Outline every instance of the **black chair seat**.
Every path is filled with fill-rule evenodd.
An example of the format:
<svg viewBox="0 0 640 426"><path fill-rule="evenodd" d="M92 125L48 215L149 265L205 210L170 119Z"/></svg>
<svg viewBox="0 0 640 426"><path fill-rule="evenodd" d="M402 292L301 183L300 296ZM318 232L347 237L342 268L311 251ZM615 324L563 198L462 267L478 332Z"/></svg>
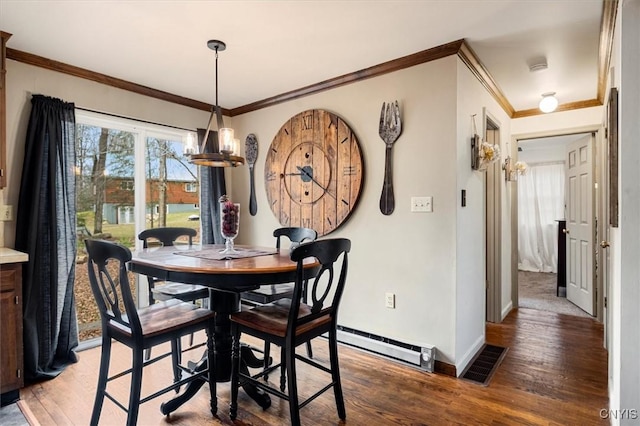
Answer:
<svg viewBox="0 0 640 426"><path fill-rule="evenodd" d="M282 298L292 298L294 287L293 283L288 283L286 284L279 284L262 286L258 289L241 293L241 299L255 304L266 304Z"/></svg>
<svg viewBox="0 0 640 426"><path fill-rule="evenodd" d="M200 322L204 319L213 317L212 311L204 308L200 308L196 305L175 299L170 299L139 310L138 313L143 339L150 339L158 335L166 333L172 330L183 329ZM129 336L134 336L131 327L127 327L115 321L111 321L110 326L116 328L121 332Z"/></svg>
<svg viewBox="0 0 640 426"><path fill-rule="evenodd" d="M281 299L265 305L258 306L252 309L234 314L233 319L234 322L261 332L284 338L286 336L289 313L291 309L291 299ZM331 319L328 315L302 324L296 330L296 336L306 335L309 331L313 330L317 331L316 335L320 335L327 331L322 325L329 327ZM302 318L311 314L311 307L303 303L299 305L298 318Z"/></svg>
<svg viewBox="0 0 640 426"><path fill-rule="evenodd" d="M165 301L172 298L187 302L191 302L195 300L208 299L209 295L209 290L206 286L170 282L166 282L160 286L156 284L152 290L155 300Z"/></svg>

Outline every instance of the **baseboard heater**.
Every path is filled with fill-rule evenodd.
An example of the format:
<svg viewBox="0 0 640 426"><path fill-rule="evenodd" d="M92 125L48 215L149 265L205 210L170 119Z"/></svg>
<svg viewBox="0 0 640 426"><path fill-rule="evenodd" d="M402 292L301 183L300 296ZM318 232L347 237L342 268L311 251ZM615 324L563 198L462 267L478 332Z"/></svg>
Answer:
<svg viewBox="0 0 640 426"><path fill-rule="evenodd" d="M339 342L352 346L404 363L414 366L429 372L433 372L435 357L435 347L430 346L422 347L401 342L381 336L342 326L338 326L337 338Z"/></svg>

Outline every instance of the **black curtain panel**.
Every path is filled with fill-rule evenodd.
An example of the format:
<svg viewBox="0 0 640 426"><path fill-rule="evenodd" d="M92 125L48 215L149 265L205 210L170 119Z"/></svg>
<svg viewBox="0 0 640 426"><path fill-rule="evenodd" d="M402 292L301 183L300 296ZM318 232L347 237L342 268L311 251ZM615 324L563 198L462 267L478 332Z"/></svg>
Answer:
<svg viewBox="0 0 640 426"><path fill-rule="evenodd" d="M77 320L74 299L74 289L76 246L75 167L75 121L74 104L41 95L34 95L31 100L32 106L27 132L16 227L16 249L28 254L29 259L23 268L23 320L25 381L32 382L55 377L69 364L77 361L75 350L78 344Z"/></svg>
<svg viewBox="0 0 640 426"><path fill-rule="evenodd" d="M226 193L226 186L225 181L224 168L215 167L199 166L201 182L200 185L200 216L202 232L201 241L202 244L223 244L225 240L221 233L220 224L219 198ZM217 136L217 132L210 131L204 152L218 152ZM205 129L197 129L199 146L204 138L206 133Z"/></svg>

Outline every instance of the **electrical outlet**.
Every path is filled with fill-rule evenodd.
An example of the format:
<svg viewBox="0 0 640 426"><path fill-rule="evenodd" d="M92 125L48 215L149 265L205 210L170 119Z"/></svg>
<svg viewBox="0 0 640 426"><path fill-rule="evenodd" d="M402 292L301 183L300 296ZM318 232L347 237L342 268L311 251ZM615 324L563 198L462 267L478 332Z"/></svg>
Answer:
<svg viewBox="0 0 640 426"><path fill-rule="evenodd" d="M395 294L393 293L386 293L385 296L385 306L388 308L395 309Z"/></svg>
<svg viewBox="0 0 640 426"><path fill-rule="evenodd" d="M11 205L0 205L0 221L12 221L13 219L13 206Z"/></svg>
<svg viewBox="0 0 640 426"><path fill-rule="evenodd" d="M411 212L433 212L433 197L429 196L423 197L411 197Z"/></svg>

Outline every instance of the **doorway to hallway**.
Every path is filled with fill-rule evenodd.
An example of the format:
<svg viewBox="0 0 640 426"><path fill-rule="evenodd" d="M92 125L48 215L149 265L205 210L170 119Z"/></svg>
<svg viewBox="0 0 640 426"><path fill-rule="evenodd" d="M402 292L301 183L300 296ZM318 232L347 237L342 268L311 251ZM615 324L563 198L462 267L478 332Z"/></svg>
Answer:
<svg viewBox="0 0 640 426"><path fill-rule="evenodd" d="M595 270L596 251L593 245L597 238L596 225L597 183L597 177L591 153L596 151L596 134L593 130L546 136L513 138L518 150L518 160L528 163L527 175L520 176L514 188L517 195L516 223L517 259L511 266L517 270L517 282L514 286L514 305L534 308L542 306L564 306L566 300L553 300L566 295L564 288L555 285L569 283L569 300L582 309L565 308L560 311L592 314L597 315L597 290ZM573 225L570 229L563 230L561 225L568 221ZM556 277L562 271L566 269L566 277ZM582 165L582 172L576 173L576 165ZM584 230L576 230L576 224L583 226ZM566 240L566 249L562 249L562 240Z"/></svg>

